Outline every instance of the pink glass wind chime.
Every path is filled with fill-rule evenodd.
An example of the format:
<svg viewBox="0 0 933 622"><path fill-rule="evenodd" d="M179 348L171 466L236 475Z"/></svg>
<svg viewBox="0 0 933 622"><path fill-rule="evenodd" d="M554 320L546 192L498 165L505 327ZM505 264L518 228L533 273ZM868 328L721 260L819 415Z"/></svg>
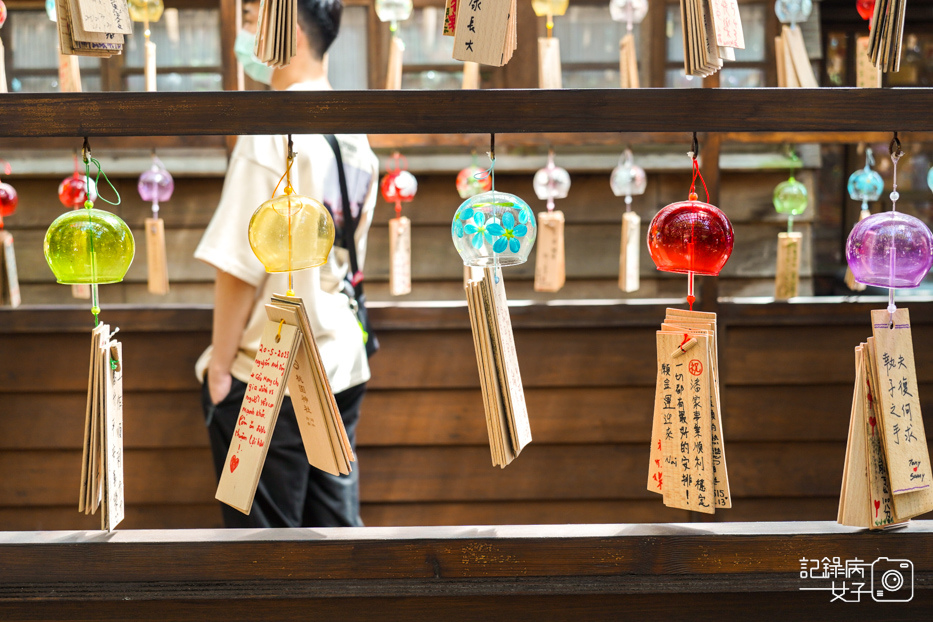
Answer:
<svg viewBox="0 0 933 622"><path fill-rule="evenodd" d="M148 291L153 294L164 295L169 294L169 284L164 226L164 222L160 216L160 203L170 200L174 190L174 180L161 161L153 152L151 166L140 175L137 186L138 192L142 200L151 203L151 217L145 220L148 280Z"/></svg>

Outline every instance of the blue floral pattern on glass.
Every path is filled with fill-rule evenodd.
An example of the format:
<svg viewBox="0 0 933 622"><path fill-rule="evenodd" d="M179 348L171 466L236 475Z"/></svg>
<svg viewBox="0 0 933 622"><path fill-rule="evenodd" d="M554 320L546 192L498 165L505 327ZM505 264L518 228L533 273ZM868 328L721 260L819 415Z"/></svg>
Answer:
<svg viewBox="0 0 933 622"><path fill-rule="evenodd" d="M536 224L532 210L523 199L509 193L488 191L469 198L460 206L452 221L452 239L465 264L476 267L517 265L526 261L536 239Z"/></svg>

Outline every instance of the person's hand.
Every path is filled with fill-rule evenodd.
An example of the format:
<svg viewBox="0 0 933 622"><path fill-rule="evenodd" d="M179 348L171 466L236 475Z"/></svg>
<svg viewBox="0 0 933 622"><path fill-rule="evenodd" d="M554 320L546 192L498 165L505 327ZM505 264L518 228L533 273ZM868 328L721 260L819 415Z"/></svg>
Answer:
<svg viewBox="0 0 933 622"><path fill-rule="evenodd" d="M219 404L230 392L232 384L232 377L229 372L219 371L209 368L207 374L209 394L212 403L215 405Z"/></svg>

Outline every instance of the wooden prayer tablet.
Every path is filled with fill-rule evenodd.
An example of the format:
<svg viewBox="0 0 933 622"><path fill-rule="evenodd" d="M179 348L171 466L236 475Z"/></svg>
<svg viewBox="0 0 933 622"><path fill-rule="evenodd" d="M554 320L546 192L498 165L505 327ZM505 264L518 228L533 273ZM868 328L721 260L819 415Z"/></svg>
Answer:
<svg viewBox="0 0 933 622"><path fill-rule="evenodd" d="M672 309L668 309L667 317L658 334L658 372L652 428L647 489L663 495L667 505L711 513L714 508L731 508L731 497L722 434L715 323L715 314ZM673 365L687 363L691 378L699 381L700 396L705 412L700 412L700 433L703 444L693 446L699 455L702 448L704 470L708 458L710 471L701 470L704 488L709 489L709 495L704 494L704 503L710 498L712 508L702 507L697 496L700 491L693 490L695 504L691 505L686 493L689 482L694 481L694 473L685 473L683 457L678 451L689 451L690 447L683 448L675 434L682 434L678 398L682 399L685 389L677 393L676 377L670 375ZM697 434L696 425L687 432ZM675 475L681 478L676 482L672 481ZM710 439L706 442L706 428ZM710 475L708 486L705 475ZM694 463L693 471L699 466Z"/></svg>
<svg viewBox="0 0 933 622"><path fill-rule="evenodd" d="M124 519L123 426L123 390L122 385L123 367L122 344L112 339L108 324L99 324L92 332L92 340L80 483L78 510L86 514L94 514L101 508L101 529L110 531Z"/></svg>
<svg viewBox="0 0 933 622"><path fill-rule="evenodd" d="M885 309L872 311L873 341L870 356L875 376L883 443L888 473L896 514L905 518L914 516L933 510L933 478L920 405L919 392L914 361L909 313L907 309L897 309L892 317Z"/></svg>
<svg viewBox="0 0 933 622"><path fill-rule="evenodd" d="M261 472L284 394L287 379L293 360L293 353L300 336L298 329L294 326L268 322L264 328L243 401L215 496L218 500L246 514L250 511Z"/></svg>
<svg viewBox="0 0 933 622"><path fill-rule="evenodd" d="M558 292L566 282L564 239L564 227L565 221L563 213L558 210L551 212L542 212L538 214L538 235L537 239L534 284L534 290L541 292Z"/></svg>
<svg viewBox="0 0 933 622"><path fill-rule="evenodd" d="M162 219L146 218L145 222L148 281L148 292L158 295L167 295L169 290L167 259L165 242L164 223Z"/></svg>
<svg viewBox="0 0 933 622"><path fill-rule="evenodd" d="M562 88L562 75L559 40L554 37L539 37L538 43L539 88L546 89L558 89Z"/></svg>
<svg viewBox="0 0 933 622"><path fill-rule="evenodd" d="M801 232L783 232L778 234L777 263L775 282L775 300L786 300L799 296L802 236Z"/></svg>
<svg viewBox="0 0 933 622"><path fill-rule="evenodd" d="M486 268L479 280L471 280L465 286L482 392L493 465L503 467L509 464L531 440L531 434L528 416L502 278L490 268Z"/></svg>
<svg viewBox="0 0 933 622"><path fill-rule="evenodd" d="M643 242L640 232L640 226L641 220L638 214L634 212L624 212L622 220L622 227L619 269L619 288L627 294L638 290L640 285L639 279L640 263L640 249Z"/></svg>
<svg viewBox="0 0 933 622"><path fill-rule="evenodd" d="M453 58L457 60L468 61L495 66L503 66L510 60L517 44L515 25L516 0L459 0L456 7L457 15L455 23Z"/></svg>
<svg viewBox="0 0 933 622"><path fill-rule="evenodd" d="M13 238L9 232L0 230L0 303L15 308L21 305L21 297Z"/></svg>
<svg viewBox="0 0 933 622"><path fill-rule="evenodd" d="M389 44L389 51L385 90L398 90L402 88L402 76L403 60L405 48L404 42L397 36L391 36Z"/></svg>
<svg viewBox="0 0 933 622"><path fill-rule="evenodd" d="M411 221L406 217L403 216L389 220L389 253L390 257L389 282L390 295L396 296L405 295L411 293Z"/></svg>
<svg viewBox="0 0 933 622"><path fill-rule="evenodd" d="M287 385L309 464L334 475L349 474L355 458L315 342L303 301L297 297L274 295L266 308L269 319L264 328L239 416L217 490L216 499L247 514L250 510Z"/></svg>

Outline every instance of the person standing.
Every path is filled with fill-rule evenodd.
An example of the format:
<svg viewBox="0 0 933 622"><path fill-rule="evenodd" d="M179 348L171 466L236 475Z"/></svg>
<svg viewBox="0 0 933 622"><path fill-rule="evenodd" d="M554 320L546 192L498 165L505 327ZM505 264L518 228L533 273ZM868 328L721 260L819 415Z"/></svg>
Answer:
<svg viewBox="0 0 933 622"><path fill-rule="evenodd" d="M287 136L241 136L230 158L220 202L194 256L216 268L212 343L197 361L195 372L203 385L202 402L218 479L223 468L266 317L265 305L273 293L286 293L286 274L268 274L248 243L248 223L255 209L271 197L286 164ZM359 471L357 462L351 475L335 477L308 464L290 397L284 398L250 515L221 504L226 527L277 527L362 526L359 511ZM304 300L312 329L348 435L355 453L355 431L370 374L362 330L343 286L350 272L349 251L335 245L324 266L293 273L293 289ZM336 157L324 135L294 135L293 140L297 156L291 173L294 192L322 201L334 217L339 244L344 226L355 226L354 238L360 270L365 260L367 236L376 199L378 162L364 135L338 135L353 223L345 223ZM247 74L277 90L331 90L327 75L327 51L338 34L343 6L340 0L298 0L297 54L287 66L272 69L252 55L259 1L243 2L243 29L236 38L235 51ZM301 112L282 110L283 115Z"/></svg>

